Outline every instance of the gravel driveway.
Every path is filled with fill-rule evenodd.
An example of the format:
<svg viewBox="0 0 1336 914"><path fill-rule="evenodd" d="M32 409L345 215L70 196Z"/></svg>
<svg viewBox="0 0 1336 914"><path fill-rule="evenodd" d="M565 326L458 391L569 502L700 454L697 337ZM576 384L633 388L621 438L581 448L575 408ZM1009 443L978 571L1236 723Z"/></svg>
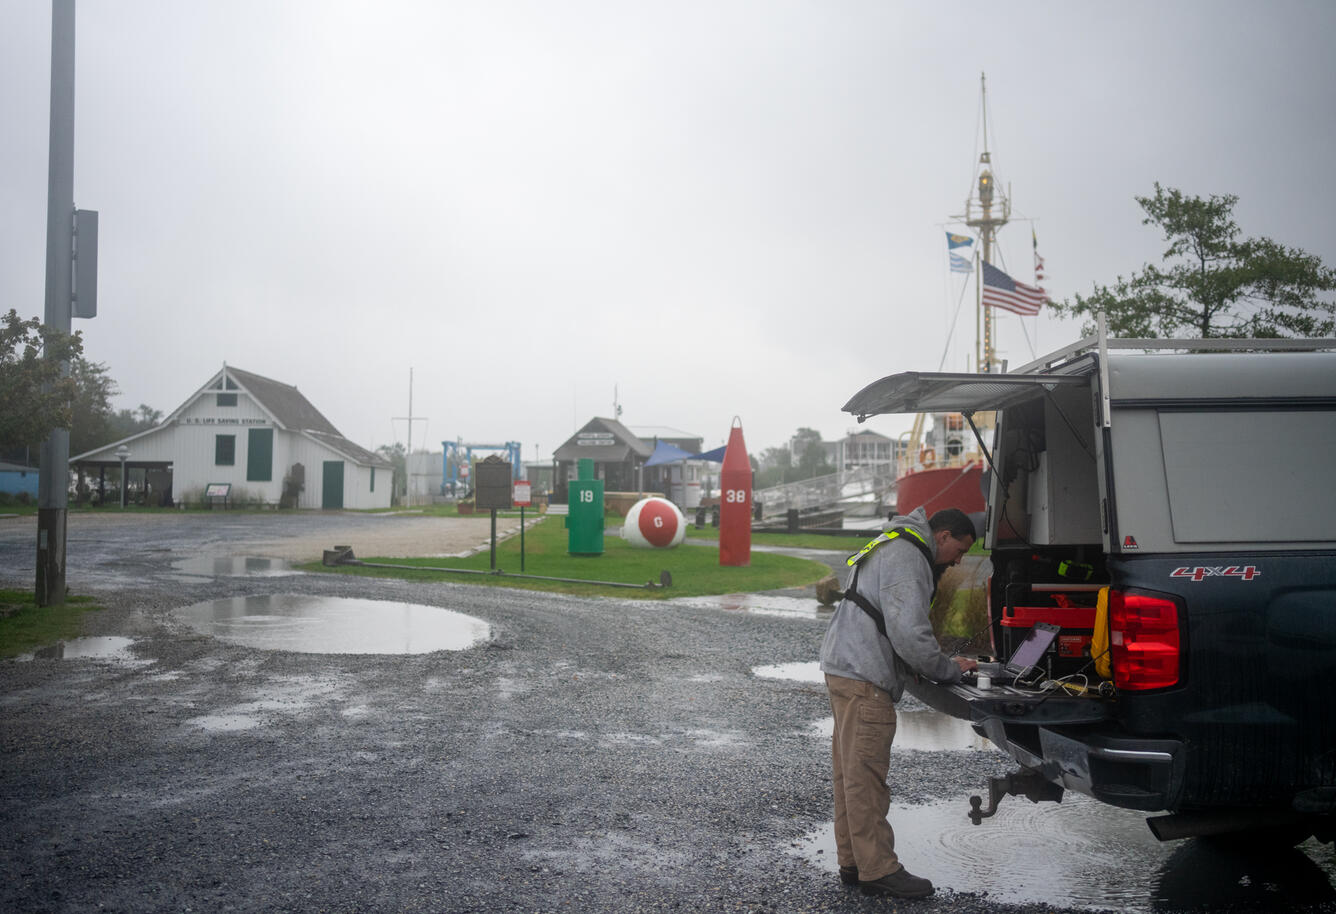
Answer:
<svg viewBox="0 0 1336 914"><path fill-rule="evenodd" d="M830 822L828 743L812 733L830 713L823 687L800 679L762 678L756 667L814 660L825 623L821 612L746 612L704 604L577 598L449 583L423 584L328 575L181 573L180 564L198 555L273 555L304 559L339 541L372 555L396 541L428 542L444 553L486 539L485 527L355 515L71 515L70 588L95 595L108 609L89 617L90 632L133 640L108 658L0 662L0 911L889 911L1068 911L1064 904L1020 907L996 900L1008 874L981 872L925 901L892 905L840 889L829 857L812 852L810 837ZM469 650L412 655L314 654L251 649L196 633L172 615L179 606L228 597L293 593L410 602L463 612L491 624L491 639ZM1010 767L998 752L898 750L891 780L899 804L958 802ZM34 538L29 520L0 520L0 587L31 587ZM1156 909L1154 898L1137 897L1132 908Z"/></svg>

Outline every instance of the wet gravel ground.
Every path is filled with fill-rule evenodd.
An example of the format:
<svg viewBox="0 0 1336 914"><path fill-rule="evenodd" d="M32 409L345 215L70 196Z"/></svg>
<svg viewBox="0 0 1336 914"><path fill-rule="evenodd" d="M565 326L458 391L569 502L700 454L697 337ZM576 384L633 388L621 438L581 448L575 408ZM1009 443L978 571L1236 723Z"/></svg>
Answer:
<svg viewBox="0 0 1336 914"><path fill-rule="evenodd" d="M0 662L0 911L744 911L1063 911L1051 905L1020 907L990 901L987 884L944 886L928 901L891 903L842 889L830 870L798 855L793 848L831 818L827 743L806 731L830 711L822 686L752 675L753 667L815 659L825 620L610 598L582 599L444 583L427 585L323 575L212 578L178 574L172 563L197 551L225 552L264 523L266 537L294 522L307 532L334 519L310 514L289 522L228 518L230 534L198 515L84 535L70 520L70 587L97 597L107 610L89 616L89 632L135 639L119 658ZM492 640L465 651L381 656L290 653L245 648L197 634L171 616L181 606L230 596L293 593L425 603L476 616L492 625ZM891 776L896 803L960 800L1012 766L996 751L927 751L898 754ZM0 587L31 587L33 542L0 520Z"/></svg>

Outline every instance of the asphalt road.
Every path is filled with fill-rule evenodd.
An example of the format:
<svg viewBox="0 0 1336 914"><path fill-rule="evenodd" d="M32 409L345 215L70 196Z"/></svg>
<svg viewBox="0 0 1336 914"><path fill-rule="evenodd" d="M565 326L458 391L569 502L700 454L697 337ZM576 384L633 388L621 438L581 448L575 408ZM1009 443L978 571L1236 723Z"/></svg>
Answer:
<svg viewBox="0 0 1336 914"><path fill-rule="evenodd" d="M731 611L720 606L573 598L449 583L417 584L340 576L182 572L182 563L202 555L224 556L257 539L383 522L342 515L170 515L127 524L70 526L70 587L97 597L107 610L89 617L90 633L132 639L113 657L0 662L0 911L433 911L1058 911L1084 909L1059 890L1043 904L1009 904L1005 874L981 868L923 902L880 902L840 888L828 856L814 855L809 838L830 822L828 743L810 732L830 712L822 686L798 680L762 678L755 667L814 660L825 623L821 614ZM230 597L293 593L410 602L467 613L491 624L491 639L471 649L412 655L315 654L248 648L198 633L172 614L182 606ZM959 801L1011 766L993 750L897 751L891 777L895 802L913 807ZM31 587L34 543L27 529L0 519L0 587ZM1110 906L1163 910L1167 896L1192 907L1196 895L1149 892ZM1311 910L1333 910L1319 873L1303 900ZM1150 883L1192 879L1192 864L1171 864ZM1059 869L1063 835L1034 851ZM1119 855L1117 838L1098 853Z"/></svg>

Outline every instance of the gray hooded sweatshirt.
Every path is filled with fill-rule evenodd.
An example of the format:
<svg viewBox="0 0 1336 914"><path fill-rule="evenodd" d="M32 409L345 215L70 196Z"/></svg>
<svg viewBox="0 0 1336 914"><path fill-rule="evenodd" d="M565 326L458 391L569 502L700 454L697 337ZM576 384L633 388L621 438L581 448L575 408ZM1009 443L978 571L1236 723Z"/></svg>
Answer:
<svg viewBox="0 0 1336 914"><path fill-rule="evenodd" d="M852 600L841 600L827 630L820 653L821 670L834 675L868 682L888 692L894 700L900 700L905 680L916 672L936 682L958 682L962 674L954 661L941 651L930 625L929 606L933 588L933 573L919 548L903 536L880 545L860 562L856 590L883 611L888 637L882 637L871 617ZM906 515L892 518L889 528L906 527L918 532L936 557L936 547L923 507ZM851 568L846 587L854 574Z"/></svg>

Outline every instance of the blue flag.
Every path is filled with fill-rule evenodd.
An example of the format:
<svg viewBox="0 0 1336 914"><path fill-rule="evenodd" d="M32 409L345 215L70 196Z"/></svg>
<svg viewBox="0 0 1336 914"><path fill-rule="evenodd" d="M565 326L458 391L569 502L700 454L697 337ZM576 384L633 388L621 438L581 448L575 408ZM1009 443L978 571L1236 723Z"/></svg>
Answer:
<svg viewBox="0 0 1336 914"><path fill-rule="evenodd" d="M973 239L967 236L946 232L949 250L964 246L972 245Z"/></svg>
<svg viewBox="0 0 1336 914"><path fill-rule="evenodd" d="M950 254L950 271L960 273L972 273L972 264L971 260L959 254L952 252Z"/></svg>

